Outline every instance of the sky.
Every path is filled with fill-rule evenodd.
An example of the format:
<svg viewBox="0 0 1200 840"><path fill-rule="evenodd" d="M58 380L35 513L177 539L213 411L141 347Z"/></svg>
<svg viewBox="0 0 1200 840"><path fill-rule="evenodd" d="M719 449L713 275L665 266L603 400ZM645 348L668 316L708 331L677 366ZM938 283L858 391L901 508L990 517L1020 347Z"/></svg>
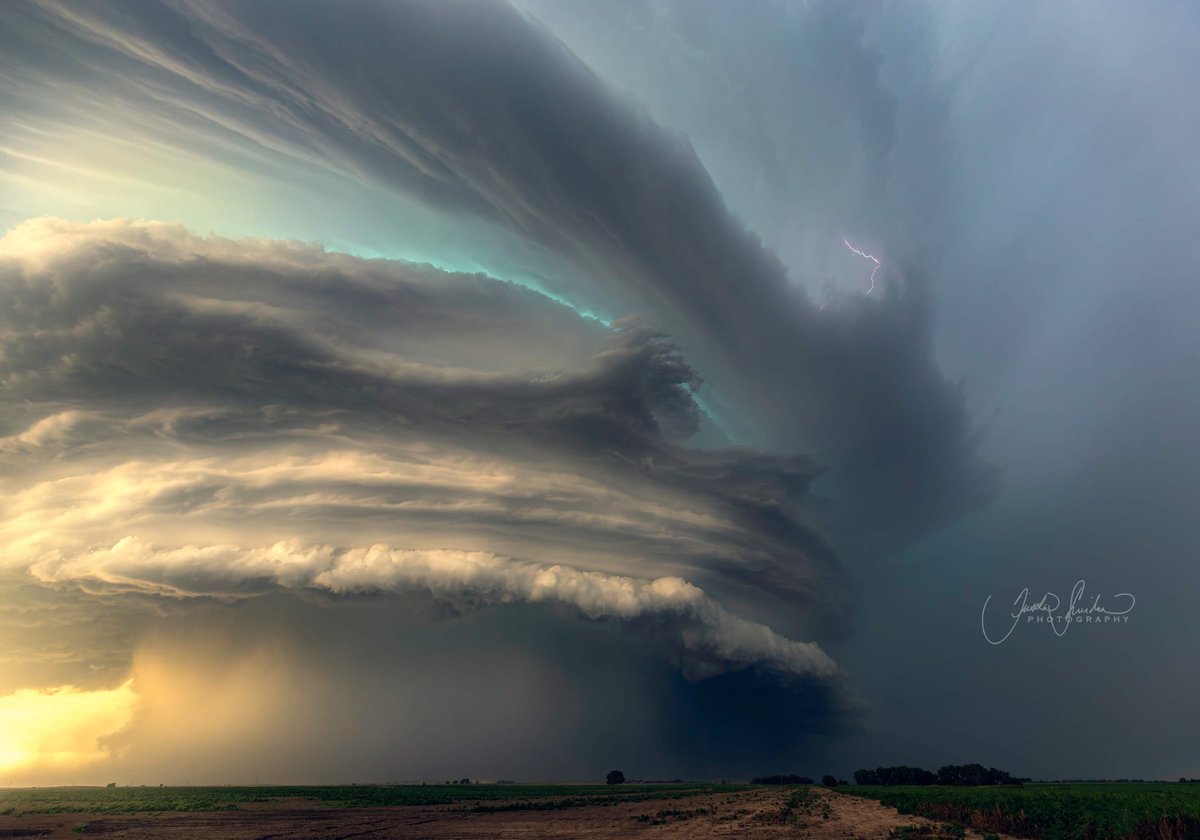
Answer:
<svg viewBox="0 0 1200 840"><path fill-rule="evenodd" d="M0 784L305 783L461 779L589 780L620 766L629 778L739 778L778 772L848 776L859 767L978 762L1034 778L1199 777L1200 644L1192 595L1200 584L1200 390L1199 132L1200 12L1188 2L808 2L701 0L402 0L243 2L14 0L0 7L0 658Z"/></svg>

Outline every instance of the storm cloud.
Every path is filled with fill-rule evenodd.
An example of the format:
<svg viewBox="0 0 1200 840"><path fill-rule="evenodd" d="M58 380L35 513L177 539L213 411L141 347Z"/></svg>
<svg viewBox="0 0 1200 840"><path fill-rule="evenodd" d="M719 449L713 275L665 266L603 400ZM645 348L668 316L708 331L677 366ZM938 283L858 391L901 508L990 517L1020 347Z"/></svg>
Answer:
<svg viewBox="0 0 1200 840"><path fill-rule="evenodd" d="M171 779L182 754L206 781L512 775L578 777L612 765L647 776L849 772L860 766L981 761L1023 775L1200 775L1186 700L1200 681L1183 625L1196 576L1197 417L1197 218L1195 10L1185 4L790 2L723 0L239 2L15 0L0 16L0 380L0 703L52 702L114 704L70 737L79 757L147 781ZM1121 636L1018 637L997 648L977 634L983 598L1062 588L1085 576L1090 590L1137 593L1139 610ZM25 779L62 781L47 765Z"/></svg>
<svg viewBox="0 0 1200 840"><path fill-rule="evenodd" d="M362 3L349 10L303 1L281 16L270 6L172 3L129 6L38 4L19 15L12 35L26 52L22 75L6 96L34 103L43 89L62 90L55 103L77 121L126 114L150 137L194 151L264 155L293 167L315 166L393 188L448 211L475 215L555 255L539 277L544 284L583 308L641 314L678 339L704 373L715 413L746 440L780 452L812 451L830 469L826 484L840 502L842 527L876 550L896 547L980 504L989 495L991 472L975 458L976 435L959 388L939 372L930 345L929 303L920 272L890 265L891 283L877 297L819 306L789 277L785 267L731 213L685 137L666 129L616 95L545 29L504 3ZM101 89L107 103L101 116L91 104Z"/></svg>
<svg viewBox="0 0 1200 840"><path fill-rule="evenodd" d="M581 342L560 327L580 316L531 292L481 277L441 276L432 270L326 254L311 245L201 240L174 226L119 222L78 225L34 220L0 240L0 285L4 301L2 353L9 435L0 440L6 490L3 558L47 584L73 582L92 592L239 598L279 586L335 593L422 591L460 610L506 603L560 603L583 617L673 626L689 674L704 675L756 665L789 677L837 678L837 667L815 644L791 641L760 624L731 614L680 575L754 582L821 620L836 620L839 570L829 549L797 507L814 469L804 461L731 450L682 451L661 433L696 422L685 385L696 378L669 340L643 327L630 326L594 336L595 353L573 369L529 371L511 339L566 344L554 357L565 363ZM440 341L459 344L458 363L473 353L495 367L505 358L514 370L498 372L414 361L405 347L431 348L424 336L435 331Z"/></svg>

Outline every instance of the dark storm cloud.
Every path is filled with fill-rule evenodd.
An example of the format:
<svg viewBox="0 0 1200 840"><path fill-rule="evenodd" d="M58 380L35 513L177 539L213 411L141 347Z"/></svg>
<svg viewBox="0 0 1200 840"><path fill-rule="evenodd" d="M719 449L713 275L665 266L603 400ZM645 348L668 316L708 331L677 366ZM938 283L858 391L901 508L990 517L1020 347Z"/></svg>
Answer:
<svg viewBox="0 0 1200 840"><path fill-rule="evenodd" d="M1200 474L1196 388L1183 384L1200 380L1198 254L1192 242L1200 217L1200 101L1189 93L1200 85L1195 49L1200 7L1178 3L754 3L752 11L721 1L625 0L588 6L524 0L592 68L646 103L661 121L686 131L731 206L794 268L841 259L840 224L889 255L915 252L932 300L937 355L989 423L983 452L1005 469L1002 495L989 509L914 547L890 570L862 563L854 640L838 655L874 699L880 726L846 750L841 773L863 766L978 760L1037 776L1196 776L1197 747L1185 701L1200 680L1186 600L1197 585L1197 519L1189 514ZM1091 591L1136 591L1142 620L1118 634L1026 635L1011 646L989 647L978 630L983 598L1010 598L1023 587L1064 592L1082 576Z"/></svg>
<svg viewBox="0 0 1200 840"><path fill-rule="evenodd" d="M693 678L754 666L785 679L837 680L837 668L814 643L798 642L731 612L686 578L780 593L815 627L842 620L841 577L835 558L798 508L815 469L805 460L736 450L692 451L667 442L662 430L694 423L695 408L684 387L697 381L673 344L645 326L603 330L533 292L488 279L327 254L312 245L197 239L175 225L111 222L80 226L40 219L19 227L0 242L0 366L6 434L0 441L6 491L3 560L48 585L72 584L106 599L121 595L239 599L281 588L343 595L419 592L462 610L505 604L551 604L588 618L656 628L678 642L678 664ZM534 339L547 356L567 362L582 343L563 323L593 334L594 354L566 369L529 371L520 345ZM492 371L415 361L433 327L442 341L459 344L458 359L485 359Z"/></svg>
<svg viewBox="0 0 1200 840"><path fill-rule="evenodd" d="M988 475L976 462L974 436L959 390L938 371L929 346L929 303L916 273L873 298L818 307L791 283L782 265L731 214L688 143L613 95L555 39L508 6L500 3L364 3L349 7L306 2L287 5L143 4L128 6L42 4L12 7L8 14L26 69L7 95L31 106L50 85L61 91L57 107L96 116L85 103L88 92L104 86L107 118L122 113L152 136L194 149L255 148L394 186L443 208L486 218L571 260L587 284L559 277L560 291L585 305L646 312L655 324L680 338L728 412L777 451L812 451L831 468L828 484L839 498L841 519L876 545L896 545L978 504L987 495Z"/></svg>
<svg viewBox="0 0 1200 840"><path fill-rule="evenodd" d="M644 775L851 771L859 766L980 761L1031 775L1200 775L1191 699L1200 680L1190 628L1200 494L1197 203L1196 8L1185 3L821 3L624 0L584 5L522 0L547 30L498 3L5 3L0 9L0 215L8 225L37 214L185 218L193 228L320 239L326 246L409 256L529 281L605 318L641 313L615 331L505 283L348 260L293 246L217 242L61 227L45 238L47 254L87 239L68 272L22 257L14 280L0 415L0 691L64 684L110 689L132 672L146 710L126 740L146 781L176 780L181 756L214 783L290 772L318 781L401 774L572 776L636 759ZM875 703L877 725L818 761L812 731L833 731L848 715L837 681L788 676L745 615L791 638L829 640L845 611L838 571L801 505L835 534L858 576L856 633L835 652ZM983 597L1066 587L1083 575L1092 591L1137 593L1135 622L1118 634L1023 635L991 648L977 631ZM870 548L895 545L976 504L986 488L961 393L934 358L990 422L985 451L1006 470L1001 500L885 565ZM679 448L704 416L698 399L737 440L812 458ZM844 249L842 234L885 258L878 289L861 299L868 265ZM256 717L213 714L223 701ZM759 638L746 657L727 642Z"/></svg>

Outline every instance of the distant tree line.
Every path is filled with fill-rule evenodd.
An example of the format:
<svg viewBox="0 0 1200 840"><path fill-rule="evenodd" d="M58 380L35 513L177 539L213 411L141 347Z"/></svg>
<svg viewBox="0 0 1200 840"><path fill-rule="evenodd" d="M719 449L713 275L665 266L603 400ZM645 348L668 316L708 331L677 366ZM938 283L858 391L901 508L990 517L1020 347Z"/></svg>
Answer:
<svg viewBox="0 0 1200 840"><path fill-rule="evenodd" d="M922 768L901 765L890 767L879 767L874 770L862 769L855 771L854 778L856 784L865 785L932 785L938 783L938 775Z"/></svg>
<svg viewBox="0 0 1200 840"><path fill-rule="evenodd" d="M813 780L809 777L792 774L776 774L776 775L756 777L751 780L751 784L768 785L809 785L813 784Z"/></svg>
<svg viewBox="0 0 1200 840"><path fill-rule="evenodd" d="M936 774L922 768L905 766L879 767L874 770L860 769L854 773L855 782L860 785L939 785L962 786L1017 785L1027 780L1011 776L1008 772L992 768L977 764L947 765L940 768Z"/></svg>

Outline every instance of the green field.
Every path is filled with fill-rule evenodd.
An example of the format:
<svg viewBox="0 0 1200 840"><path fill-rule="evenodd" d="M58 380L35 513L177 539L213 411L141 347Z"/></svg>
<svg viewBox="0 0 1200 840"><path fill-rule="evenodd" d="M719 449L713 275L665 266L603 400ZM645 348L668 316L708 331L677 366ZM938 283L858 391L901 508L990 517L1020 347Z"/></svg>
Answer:
<svg viewBox="0 0 1200 840"><path fill-rule="evenodd" d="M27 813L123 813L164 811L204 811L236 809L240 804L298 798L329 807L371 807L462 803L473 810L551 809L654 799L671 799L700 793L741 791L748 786L682 783L647 785L526 785L522 784L289 786L211 787L130 787L102 788L84 787L0 789L0 816Z"/></svg>
<svg viewBox="0 0 1200 840"><path fill-rule="evenodd" d="M1168 783L1042 783L1016 787L874 786L848 786L839 788L840 792L875 799L904 813L918 815L945 822L956 822L984 833L995 832L1048 840L1115 840L1122 837L1137 840L1200 840L1200 785Z"/></svg>

